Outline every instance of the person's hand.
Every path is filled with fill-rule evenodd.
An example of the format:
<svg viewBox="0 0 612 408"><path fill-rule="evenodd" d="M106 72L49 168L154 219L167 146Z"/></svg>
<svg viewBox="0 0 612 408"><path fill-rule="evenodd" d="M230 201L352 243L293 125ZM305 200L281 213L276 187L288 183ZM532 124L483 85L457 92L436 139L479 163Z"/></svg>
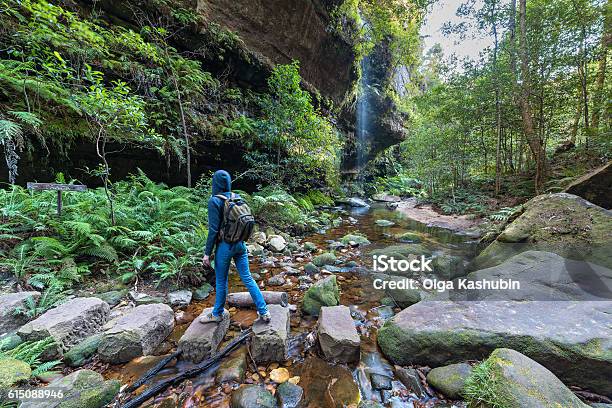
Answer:
<svg viewBox="0 0 612 408"><path fill-rule="evenodd" d="M208 255L204 255L202 262L205 267L210 267L210 257Z"/></svg>

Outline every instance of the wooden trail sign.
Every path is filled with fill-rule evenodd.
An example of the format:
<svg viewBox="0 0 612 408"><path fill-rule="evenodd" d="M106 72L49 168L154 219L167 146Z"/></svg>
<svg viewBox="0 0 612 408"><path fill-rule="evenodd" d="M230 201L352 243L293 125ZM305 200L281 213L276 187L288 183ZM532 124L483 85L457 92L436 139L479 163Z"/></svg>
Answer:
<svg viewBox="0 0 612 408"><path fill-rule="evenodd" d="M58 216L61 216L62 208L62 191L73 191L82 192L87 190L87 186L83 185L73 184L44 183L43 183L27 182L27 189L32 190L53 190L57 191L57 212Z"/></svg>

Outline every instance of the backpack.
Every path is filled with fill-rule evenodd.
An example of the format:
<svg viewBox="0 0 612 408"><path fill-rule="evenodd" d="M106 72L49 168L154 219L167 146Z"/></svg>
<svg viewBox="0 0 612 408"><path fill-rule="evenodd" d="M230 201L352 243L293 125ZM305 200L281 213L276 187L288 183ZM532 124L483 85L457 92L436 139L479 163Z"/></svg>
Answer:
<svg viewBox="0 0 612 408"><path fill-rule="evenodd" d="M251 236L255 222L255 219L247 203L237 194L231 193L229 198L221 194L214 196L223 200L224 202L222 223L219 232L219 239L231 244L242 241L247 241Z"/></svg>

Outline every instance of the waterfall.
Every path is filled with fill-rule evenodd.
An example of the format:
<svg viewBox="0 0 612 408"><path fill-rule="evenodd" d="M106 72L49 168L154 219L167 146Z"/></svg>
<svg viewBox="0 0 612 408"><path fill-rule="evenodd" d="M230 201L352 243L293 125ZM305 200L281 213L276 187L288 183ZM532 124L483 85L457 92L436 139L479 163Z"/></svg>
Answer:
<svg viewBox="0 0 612 408"><path fill-rule="evenodd" d="M366 159L368 155L369 121L369 99L368 95L369 91L369 56L365 56L360 63L361 65L361 75L359 87L359 94L357 103L356 120L356 129L357 169L359 173L359 178L361 179L363 175L363 170L366 163Z"/></svg>

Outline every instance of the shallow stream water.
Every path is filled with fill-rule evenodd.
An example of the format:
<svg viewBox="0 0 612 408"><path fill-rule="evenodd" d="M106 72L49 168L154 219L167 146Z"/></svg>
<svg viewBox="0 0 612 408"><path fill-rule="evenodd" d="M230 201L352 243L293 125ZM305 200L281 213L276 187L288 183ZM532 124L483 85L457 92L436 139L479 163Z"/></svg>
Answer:
<svg viewBox="0 0 612 408"><path fill-rule="evenodd" d="M265 287L269 290L286 290L289 294L291 303L298 306L297 313L292 313L289 359L280 365L288 369L291 375L300 377L299 384L304 390L304 406L315 408L356 407L361 399L379 401L390 407L449 407L454 406L442 400L430 389L431 395L419 398L408 390L396 378L391 382L392 390L376 391L370 380L372 373L393 378L393 368L376 347L376 332L386 320L402 309L381 305L381 300L385 295L384 291L375 289L369 276L372 265L370 251L399 243L398 236L407 232L417 234L423 246L436 254L444 253L461 256L467 261L477 253L477 242L468 237L435 227L428 227L381 205L366 209L338 209L343 219L342 225L304 237L302 242L310 241L325 251L329 244L350 233L364 235L371 241L370 245L338 251L340 262L336 274L341 293L340 304L349 306L361 337L361 357L359 363L350 366L330 364L322 359L317 349L315 330L316 318L301 315L299 307L304 292L299 290L297 276L288 276L292 283L276 288ZM232 390L240 384L215 385L215 375L218 365L196 377L167 390L144 406L173 407L228 407ZM179 312L181 318L174 331L159 351L160 356L149 356L138 358L125 365L109 367L105 374L106 378L116 378L127 385L141 376L167 353L171 352L191 321L214 302L214 294L205 300L192 302L186 310ZM288 267L298 268L309 261L309 254L303 256L279 256L251 260L251 271L260 275L264 281ZM274 364L255 366L247 353L247 371L245 383L260 383L274 393L275 386L267 377L270 370L279 366ZM250 327L256 316L255 310L230 308L232 324L225 338L227 343L243 328ZM143 388L191 367L190 363L179 360L170 364ZM230 273L230 293L245 290L236 273ZM382 219L394 222L392 226L380 227L375 221ZM233 354L245 352L244 346Z"/></svg>

